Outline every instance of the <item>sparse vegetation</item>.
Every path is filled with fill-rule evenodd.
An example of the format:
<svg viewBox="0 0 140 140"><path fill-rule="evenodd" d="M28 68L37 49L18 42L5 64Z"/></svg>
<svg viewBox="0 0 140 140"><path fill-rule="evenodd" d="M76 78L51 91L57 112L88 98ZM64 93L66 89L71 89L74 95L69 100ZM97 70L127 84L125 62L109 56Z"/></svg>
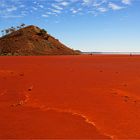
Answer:
<svg viewBox="0 0 140 140"><path fill-rule="evenodd" d="M41 55L60 55L67 54L71 55L76 54L78 53L67 47L60 42L52 36L48 34L46 30L45 29L41 29L33 25L27 26L26 28L22 28L26 25L22 24L21 25L17 27L13 27L13 26L3 31L1 31L7 34L0 38L0 55L3 56L18 56Z"/></svg>
<svg viewBox="0 0 140 140"><path fill-rule="evenodd" d="M41 29L41 33L43 34L47 34L47 31L45 29Z"/></svg>
<svg viewBox="0 0 140 140"><path fill-rule="evenodd" d="M20 29L25 27L26 26L23 22L20 26L13 27L13 26L9 28L2 30L1 29L2 36L7 35L16 31Z"/></svg>
<svg viewBox="0 0 140 140"><path fill-rule="evenodd" d="M47 31L45 29L41 29L39 33L38 34L38 35L43 36L47 34Z"/></svg>

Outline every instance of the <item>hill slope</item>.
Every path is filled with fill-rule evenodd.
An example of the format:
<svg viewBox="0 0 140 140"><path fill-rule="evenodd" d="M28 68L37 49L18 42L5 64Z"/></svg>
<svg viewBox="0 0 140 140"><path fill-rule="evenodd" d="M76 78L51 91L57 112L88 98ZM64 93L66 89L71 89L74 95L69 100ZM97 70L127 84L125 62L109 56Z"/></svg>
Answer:
<svg viewBox="0 0 140 140"><path fill-rule="evenodd" d="M69 48L63 44L57 39L56 39L52 36L44 32L44 31L37 27L32 25L26 27L13 32L0 38L0 55L68 55L79 54L79 52L75 51L74 50Z"/></svg>

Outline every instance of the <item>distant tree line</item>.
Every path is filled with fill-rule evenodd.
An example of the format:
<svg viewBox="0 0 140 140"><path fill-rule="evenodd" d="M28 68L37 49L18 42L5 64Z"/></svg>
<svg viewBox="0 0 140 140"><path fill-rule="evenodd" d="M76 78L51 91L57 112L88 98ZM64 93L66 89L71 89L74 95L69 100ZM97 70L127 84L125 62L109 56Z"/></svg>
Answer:
<svg viewBox="0 0 140 140"><path fill-rule="evenodd" d="M14 27L13 26L9 28L2 30L1 29L2 36L9 34L20 29L25 27L26 26L23 22L21 25Z"/></svg>

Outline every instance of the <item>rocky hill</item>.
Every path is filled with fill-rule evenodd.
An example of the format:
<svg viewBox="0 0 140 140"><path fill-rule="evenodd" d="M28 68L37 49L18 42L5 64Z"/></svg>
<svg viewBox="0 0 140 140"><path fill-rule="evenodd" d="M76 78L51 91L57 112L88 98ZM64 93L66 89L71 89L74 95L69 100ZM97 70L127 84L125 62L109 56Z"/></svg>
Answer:
<svg viewBox="0 0 140 140"><path fill-rule="evenodd" d="M18 30L4 36L0 38L0 55L23 55L21 56L28 55L71 55L80 54L80 52L74 50L69 48L63 44L57 39L50 35L44 30L32 25L31 25L29 26L28 26Z"/></svg>

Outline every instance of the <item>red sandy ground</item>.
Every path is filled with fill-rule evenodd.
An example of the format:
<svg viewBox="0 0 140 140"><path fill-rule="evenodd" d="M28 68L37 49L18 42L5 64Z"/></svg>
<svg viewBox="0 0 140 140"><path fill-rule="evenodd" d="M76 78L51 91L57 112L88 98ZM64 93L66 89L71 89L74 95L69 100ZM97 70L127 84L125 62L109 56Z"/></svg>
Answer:
<svg viewBox="0 0 140 140"><path fill-rule="evenodd" d="M102 55L88 56L58 56L36 57L0 57L0 139L17 138L64 138L66 139L71 138L80 139L78 138L113 139L118 139L122 138L125 139L140 138L140 56L118 55Z"/></svg>

